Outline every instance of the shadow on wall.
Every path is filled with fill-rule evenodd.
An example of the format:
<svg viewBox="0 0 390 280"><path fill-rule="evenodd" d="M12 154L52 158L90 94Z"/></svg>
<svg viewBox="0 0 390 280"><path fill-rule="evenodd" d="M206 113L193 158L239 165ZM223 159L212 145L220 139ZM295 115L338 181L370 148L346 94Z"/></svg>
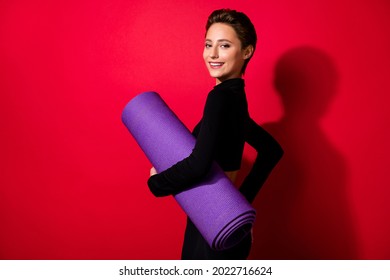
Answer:
<svg viewBox="0 0 390 280"><path fill-rule="evenodd" d="M284 156L268 179L254 203L258 213L254 231L254 240L250 259L358 259L355 234L346 191L347 168L343 157L328 140L320 125L320 119L326 114L328 106L337 92L338 76L336 68L331 58L324 52L316 48L305 46L289 50L278 60L275 70L275 87L281 98L284 109L284 116L280 121L264 124L264 128L278 140L285 152Z"/></svg>

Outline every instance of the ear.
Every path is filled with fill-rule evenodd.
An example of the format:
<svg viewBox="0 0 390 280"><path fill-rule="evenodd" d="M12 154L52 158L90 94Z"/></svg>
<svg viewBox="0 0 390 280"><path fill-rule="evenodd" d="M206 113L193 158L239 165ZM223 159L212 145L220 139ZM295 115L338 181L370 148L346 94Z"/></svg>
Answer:
<svg viewBox="0 0 390 280"><path fill-rule="evenodd" d="M243 55L243 57L245 60L251 58L251 55L252 57L254 51L254 47L251 45L247 46L244 50Z"/></svg>

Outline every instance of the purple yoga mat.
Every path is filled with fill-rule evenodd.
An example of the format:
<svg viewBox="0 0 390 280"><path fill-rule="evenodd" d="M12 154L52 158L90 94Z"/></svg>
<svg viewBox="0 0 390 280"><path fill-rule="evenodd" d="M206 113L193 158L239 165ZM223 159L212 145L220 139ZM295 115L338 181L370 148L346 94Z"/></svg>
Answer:
<svg viewBox="0 0 390 280"><path fill-rule="evenodd" d="M214 163L208 175L199 183L192 188L175 195L176 200L198 229L202 235L212 248L216 250L228 249L236 244L246 236L251 229L255 219L255 210L234 186L218 165ZM122 120L156 170L160 172L170 167L174 164L190 155L196 140L189 131L169 108L156 92L145 92L133 98L125 107L122 114Z"/></svg>

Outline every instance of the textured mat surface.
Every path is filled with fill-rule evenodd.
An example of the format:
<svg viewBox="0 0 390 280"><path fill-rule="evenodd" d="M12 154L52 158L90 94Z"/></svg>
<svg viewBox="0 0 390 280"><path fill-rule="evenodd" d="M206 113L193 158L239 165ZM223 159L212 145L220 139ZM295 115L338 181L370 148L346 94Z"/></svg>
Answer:
<svg viewBox="0 0 390 280"><path fill-rule="evenodd" d="M192 221L212 248L219 250L227 249L238 243L251 230L255 217L255 211L252 207L234 186L215 162L206 178L192 188L175 195L176 200ZM161 172L181 160L190 155L195 144L195 139L190 132L175 115L156 92L144 92L133 98L125 107L122 114L122 120L145 154L157 171Z"/></svg>

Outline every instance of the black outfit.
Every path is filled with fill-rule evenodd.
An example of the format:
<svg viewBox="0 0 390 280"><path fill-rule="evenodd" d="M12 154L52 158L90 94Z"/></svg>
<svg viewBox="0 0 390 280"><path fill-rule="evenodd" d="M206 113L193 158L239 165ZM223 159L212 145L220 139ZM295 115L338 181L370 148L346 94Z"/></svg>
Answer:
<svg viewBox="0 0 390 280"><path fill-rule="evenodd" d="M149 178L148 183L149 188L155 196L173 195L189 188L204 177L210 169L212 162L216 161L224 171L236 171L240 168L245 141L255 148L258 154L252 169L243 182L239 190L249 202L253 202L258 192L273 168L280 159L283 153L281 147L270 135L250 118L244 87L244 80L237 78L224 81L219 84L208 94L202 118L193 130L193 134L196 138L196 144L191 154L187 157L166 170ZM221 251L212 250L188 217L182 252L182 259L246 259L249 255L251 244L251 236L249 235L233 248Z"/></svg>

